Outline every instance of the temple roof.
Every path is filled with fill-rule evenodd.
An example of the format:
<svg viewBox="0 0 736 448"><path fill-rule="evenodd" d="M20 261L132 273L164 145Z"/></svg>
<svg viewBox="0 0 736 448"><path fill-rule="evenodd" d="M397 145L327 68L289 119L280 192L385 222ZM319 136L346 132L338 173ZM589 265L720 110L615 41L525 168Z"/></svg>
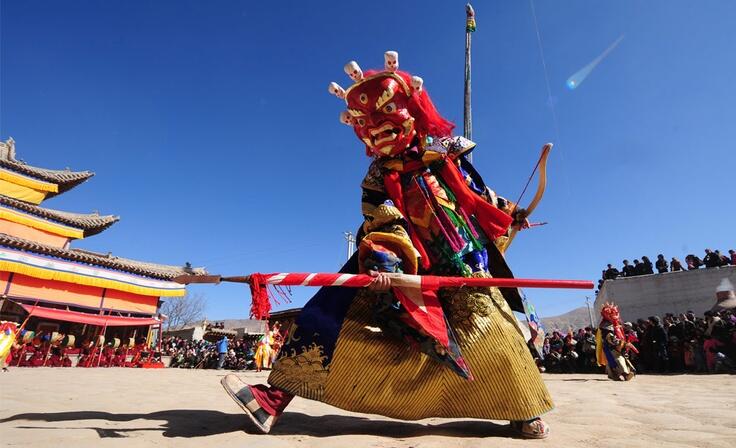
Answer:
<svg viewBox="0 0 736 448"><path fill-rule="evenodd" d="M64 192L82 183L88 179L94 176L94 172L86 171L75 172L68 169L64 170L54 170L36 167L27 164L15 158L15 144L14 139L10 138L5 142L0 141L0 167L34 178L47 182L53 183L58 185L58 192L50 192L46 197L51 197Z"/></svg>
<svg viewBox="0 0 736 448"><path fill-rule="evenodd" d="M105 230L121 219L118 216L110 215L100 215L97 213L85 214L81 214L62 211L41 207L0 194L0 204L30 214L59 223L82 229L85 237L97 234Z"/></svg>
<svg viewBox="0 0 736 448"><path fill-rule="evenodd" d="M80 249L64 249L9 235L4 233L0 233L0 245L11 248L44 255L55 257L60 259L122 271L148 277L166 280L170 280L181 275L207 275L205 268L194 268L187 266L175 266L158 264L119 257L115 256L110 253L106 254Z"/></svg>

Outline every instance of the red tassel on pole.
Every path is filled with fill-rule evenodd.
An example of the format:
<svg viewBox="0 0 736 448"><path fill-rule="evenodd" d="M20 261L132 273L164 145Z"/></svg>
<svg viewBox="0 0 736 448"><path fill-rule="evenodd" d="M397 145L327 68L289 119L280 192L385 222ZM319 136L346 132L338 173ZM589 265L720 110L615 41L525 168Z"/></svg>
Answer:
<svg viewBox="0 0 736 448"><path fill-rule="evenodd" d="M249 282L252 297L252 301L250 313L250 317L260 320L267 319L269 316L271 307L268 293L266 280L262 274L255 273L250 275Z"/></svg>

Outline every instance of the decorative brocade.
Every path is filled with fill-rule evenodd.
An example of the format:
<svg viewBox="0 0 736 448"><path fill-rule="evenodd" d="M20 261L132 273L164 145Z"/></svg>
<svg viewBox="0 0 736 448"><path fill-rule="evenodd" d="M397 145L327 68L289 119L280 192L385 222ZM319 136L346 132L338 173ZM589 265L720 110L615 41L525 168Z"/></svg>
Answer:
<svg viewBox="0 0 736 448"><path fill-rule="evenodd" d="M397 207L385 203L379 205L368 212L364 214L366 219L363 228L366 233L378 230L382 227L392 224L399 223L404 221L404 217L398 209Z"/></svg>
<svg viewBox="0 0 736 448"><path fill-rule="evenodd" d="M469 323L462 323L455 328L459 343L476 379L475 381L466 381L449 369L403 343L380 332L372 331L371 308L375 298L370 291L360 291L356 296L343 323L325 387L323 402L354 412L373 413L406 420L414 420L432 417L493 419L498 420L526 420L542 414L552 409L552 402L520 332L516 326L508 306L502 307L492 298L498 290L486 296L485 302L490 308L485 316L473 315ZM284 389L284 384L270 380L271 384Z"/></svg>
<svg viewBox="0 0 736 448"><path fill-rule="evenodd" d="M371 164L361 186L364 189L381 192L385 191L383 182L383 178L381 170L382 162L375 160Z"/></svg>
<svg viewBox="0 0 736 448"><path fill-rule="evenodd" d="M281 356L274 365L274 369L269 378L270 384L282 384L281 388L287 390L296 395L315 400L322 400L329 370L322 365L326 357L323 353L323 347L313 344L307 347L301 347L301 352L297 354L293 348L290 353Z"/></svg>
<svg viewBox="0 0 736 448"><path fill-rule="evenodd" d="M473 319L476 317L486 317L492 312L491 297L486 288L462 288L455 290L448 290L440 291L440 297L444 303L448 317L453 327L469 327L473 325ZM486 289L485 293L482 289Z"/></svg>

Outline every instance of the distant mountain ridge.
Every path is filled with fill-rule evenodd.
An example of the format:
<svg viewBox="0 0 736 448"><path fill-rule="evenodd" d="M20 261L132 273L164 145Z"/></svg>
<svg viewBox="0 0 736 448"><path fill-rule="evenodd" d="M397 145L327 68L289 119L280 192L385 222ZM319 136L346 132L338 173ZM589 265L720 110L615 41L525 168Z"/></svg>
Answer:
<svg viewBox="0 0 736 448"><path fill-rule="evenodd" d="M556 316L541 318L542 324L547 332L551 332L552 330L559 329L566 332L570 326L576 330L590 325L590 320L588 308L584 306ZM597 324L595 319L593 324Z"/></svg>

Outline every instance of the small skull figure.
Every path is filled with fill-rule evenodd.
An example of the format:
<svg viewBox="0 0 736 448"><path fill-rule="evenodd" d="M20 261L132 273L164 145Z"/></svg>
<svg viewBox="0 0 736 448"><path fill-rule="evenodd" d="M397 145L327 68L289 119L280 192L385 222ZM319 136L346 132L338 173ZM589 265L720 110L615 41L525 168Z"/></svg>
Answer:
<svg viewBox="0 0 736 448"><path fill-rule="evenodd" d="M347 75L355 82L357 82L363 79L363 73L356 61L350 61L344 66L344 70Z"/></svg>
<svg viewBox="0 0 736 448"><path fill-rule="evenodd" d="M411 79L411 84L415 92L419 93L422 91L423 87L423 80L421 77L417 76L412 76Z"/></svg>
<svg viewBox="0 0 736 448"><path fill-rule="evenodd" d="M385 63L384 67L386 71L393 72L397 70L399 66L398 61L398 53L395 51L386 51L384 55Z"/></svg>
<svg viewBox="0 0 736 448"><path fill-rule="evenodd" d="M340 114L340 121L344 124L351 126L353 125L352 118L348 112L343 110Z"/></svg>
<svg viewBox="0 0 736 448"><path fill-rule="evenodd" d="M344 99L345 95L345 91L341 86L334 82L331 82L329 85L328 90L330 93L341 99Z"/></svg>

